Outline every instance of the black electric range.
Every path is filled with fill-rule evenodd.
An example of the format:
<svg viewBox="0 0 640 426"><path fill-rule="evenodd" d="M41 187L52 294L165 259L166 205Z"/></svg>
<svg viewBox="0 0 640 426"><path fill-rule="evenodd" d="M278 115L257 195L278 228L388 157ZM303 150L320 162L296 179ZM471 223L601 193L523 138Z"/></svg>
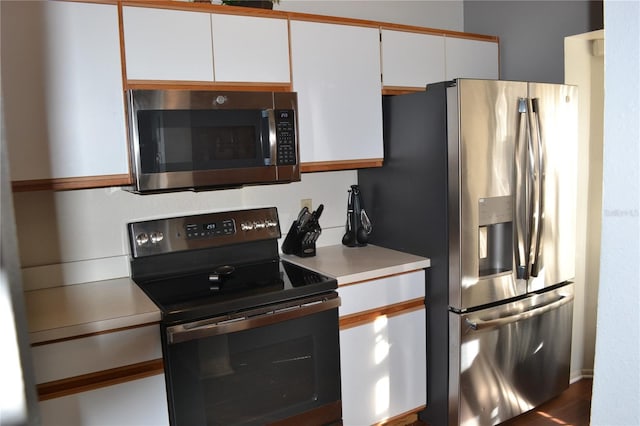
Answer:
<svg viewBox="0 0 640 426"><path fill-rule="evenodd" d="M267 208L203 214L135 222L128 225L132 256L131 263L132 279L160 309L165 324L195 320L292 300L335 290L338 282L334 279L279 259L277 240L281 235L276 207Z"/></svg>

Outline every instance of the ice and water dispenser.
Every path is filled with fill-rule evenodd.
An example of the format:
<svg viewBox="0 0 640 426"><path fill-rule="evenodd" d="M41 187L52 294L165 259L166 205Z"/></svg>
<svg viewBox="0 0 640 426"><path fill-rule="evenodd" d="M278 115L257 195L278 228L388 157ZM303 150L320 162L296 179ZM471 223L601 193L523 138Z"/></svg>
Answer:
<svg viewBox="0 0 640 426"><path fill-rule="evenodd" d="M513 236L513 196L501 196L499 197L483 198L479 199L478 204L479 219L478 224L478 246L479 268L478 275L480 279L512 270L513 266L513 251L514 247Z"/></svg>

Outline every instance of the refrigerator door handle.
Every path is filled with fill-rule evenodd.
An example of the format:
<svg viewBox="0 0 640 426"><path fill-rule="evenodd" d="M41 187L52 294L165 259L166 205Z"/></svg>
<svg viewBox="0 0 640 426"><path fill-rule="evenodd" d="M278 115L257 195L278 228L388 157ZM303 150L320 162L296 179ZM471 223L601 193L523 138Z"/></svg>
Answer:
<svg viewBox="0 0 640 426"><path fill-rule="evenodd" d="M535 237L533 233L531 237L535 244L535 248L533 252L533 259L531 267L531 276L537 277L542 267L542 239L544 220L544 191L545 169L543 150L543 145L540 116L539 111L539 103L538 98L532 98L532 113L535 120L535 133L537 145L537 165L536 182L537 190L535 191L536 197L536 214L537 218L536 223L537 224Z"/></svg>
<svg viewBox="0 0 640 426"><path fill-rule="evenodd" d="M497 328L505 325L537 316L556 309L564 305L573 301L575 295L572 294L568 295L563 295L554 301L544 305L538 306L515 315L488 320L484 320L469 318L465 318L465 322L469 328L475 331Z"/></svg>
<svg viewBox="0 0 640 426"><path fill-rule="evenodd" d="M515 156L515 183L515 204L514 208L515 214L515 251L516 275L518 279L529 279L529 235L526 230L527 224L527 216L528 208L526 200L527 194L527 186L525 183L529 177L529 168L527 164L527 157L530 134L528 116L528 103L526 98L519 98L518 105L518 132L516 137Z"/></svg>

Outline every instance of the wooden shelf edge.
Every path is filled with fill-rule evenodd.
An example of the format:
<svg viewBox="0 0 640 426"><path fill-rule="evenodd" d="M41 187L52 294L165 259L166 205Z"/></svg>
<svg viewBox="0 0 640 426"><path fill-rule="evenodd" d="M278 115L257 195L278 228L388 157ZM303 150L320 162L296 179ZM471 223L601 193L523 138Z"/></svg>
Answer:
<svg viewBox="0 0 640 426"><path fill-rule="evenodd" d="M383 158L375 158L373 159L349 160L318 162L311 162L301 163L300 167L301 173L320 172L333 171L348 170L364 168L383 167Z"/></svg>
<svg viewBox="0 0 640 426"><path fill-rule="evenodd" d="M428 34L485 41L499 42L499 37L492 35L487 35L449 30L392 23L381 21L333 16L291 11L253 8L211 4L195 2L187 2L160 0L117 0L124 6L129 6L194 11L225 14L276 18L323 23L350 25Z"/></svg>
<svg viewBox="0 0 640 426"><path fill-rule="evenodd" d="M61 397L123 383L148 377L164 373L163 359L156 359L102 371L77 376L45 383L37 384L38 399L42 401Z"/></svg>
<svg viewBox="0 0 640 426"><path fill-rule="evenodd" d="M287 92L293 91L291 83L274 83L252 82L213 82L191 81L175 81L153 80L128 80L125 85L125 89L144 89L149 90L160 89L169 90L173 89L180 90L195 90L218 91L256 91Z"/></svg>
<svg viewBox="0 0 640 426"><path fill-rule="evenodd" d="M133 184L131 178L128 174L120 174L118 175L110 175L63 178L45 179L12 181L12 188L13 192L22 192L33 191L52 190L56 191L105 187L118 186L125 186Z"/></svg>

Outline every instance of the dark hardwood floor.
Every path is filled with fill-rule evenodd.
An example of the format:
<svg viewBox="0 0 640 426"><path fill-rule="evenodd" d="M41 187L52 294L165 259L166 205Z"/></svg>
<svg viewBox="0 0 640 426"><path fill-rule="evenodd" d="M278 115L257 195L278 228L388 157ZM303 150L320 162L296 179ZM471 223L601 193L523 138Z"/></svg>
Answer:
<svg viewBox="0 0 640 426"><path fill-rule="evenodd" d="M563 425L580 426L588 426L590 417L592 382L592 378L586 378L573 383L567 390L557 397L550 401L536 408L513 419L501 424L501 426L559 426Z"/></svg>
<svg viewBox="0 0 640 426"><path fill-rule="evenodd" d="M560 395L552 400L534 409L515 418L500 424L500 426L589 426L591 404L592 378L585 378L571 384L569 388ZM418 420L402 424L409 426L437 426L427 424Z"/></svg>

